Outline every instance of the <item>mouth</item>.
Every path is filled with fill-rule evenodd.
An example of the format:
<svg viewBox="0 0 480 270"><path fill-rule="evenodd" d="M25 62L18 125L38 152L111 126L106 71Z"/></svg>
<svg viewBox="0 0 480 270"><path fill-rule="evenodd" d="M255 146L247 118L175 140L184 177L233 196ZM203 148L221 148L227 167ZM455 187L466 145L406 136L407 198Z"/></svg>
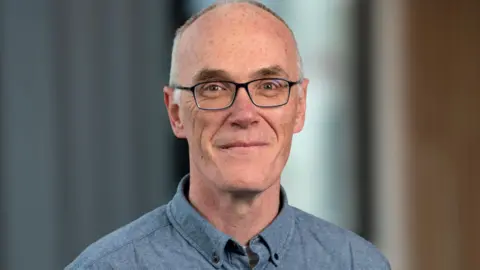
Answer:
<svg viewBox="0 0 480 270"><path fill-rule="evenodd" d="M221 145L219 148L223 150L246 150L258 148L267 146L268 144L264 142L247 142L237 141L239 142L234 142Z"/></svg>

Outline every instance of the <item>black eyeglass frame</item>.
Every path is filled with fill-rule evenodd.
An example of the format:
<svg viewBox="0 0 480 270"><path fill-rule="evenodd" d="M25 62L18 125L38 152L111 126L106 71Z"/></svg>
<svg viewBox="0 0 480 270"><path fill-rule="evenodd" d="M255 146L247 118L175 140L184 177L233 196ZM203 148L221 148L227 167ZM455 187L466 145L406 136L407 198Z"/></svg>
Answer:
<svg viewBox="0 0 480 270"><path fill-rule="evenodd" d="M170 88L182 90L186 90L192 92L197 108L204 110L214 111L227 109L231 107L235 101L240 88L244 88L248 95L251 102L256 106L260 108L275 108L280 107L285 105L289 102L291 91L292 86L294 86L303 82L303 78L296 81L291 81L281 78L260 78L262 79L257 79L243 83L237 83L232 81L222 80L216 80L210 81L200 82L190 87L182 86L174 84L170 86ZM235 85L235 91L231 102L227 106L220 108L203 108L199 106L195 93L195 88L202 84L209 83L213 83L211 82L228 83ZM262 80L280 80L286 82L288 85L288 95L286 100L284 103L276 105L259 105L255 103L251 95L248 85L254 82L260 81Z"/></svg>

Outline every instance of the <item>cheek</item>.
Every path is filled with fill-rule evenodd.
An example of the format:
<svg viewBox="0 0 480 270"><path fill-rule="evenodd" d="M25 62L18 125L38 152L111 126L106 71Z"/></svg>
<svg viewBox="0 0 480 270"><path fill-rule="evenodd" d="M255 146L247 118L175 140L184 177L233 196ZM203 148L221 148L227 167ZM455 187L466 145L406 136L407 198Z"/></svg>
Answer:
<svg viewBox="0 0 480 270"><path fill-rule="evenodd" d="M215 133L218 128L217 117L214 117L211 112L202 111L196 107L195 103L193 103L193 107L190 103L187 109L186 107L185 117L186 121L185 129L188 142L192 151L207 152L207 156L210 151L210 145L211 139ZM205 154L200 154L203 156Z"/></svg>
<svg viewBox="0 0 480 270"><path fill-rule="evenodd" d="M294 127L291 120L286 120L281 123L281 124L279 128L280 130L280 144L281 152L285 152L286 151L288 152L291 146L293 131Z"/></svg>
<svg viewBox="0 0 480 270"><path fill-rule="evenodd" d="M181 117L184 130L186 138L188 142L190 151L197 152L200 145L200 138L199 133L202 129L202 121L198 118L199 111L195 104L193 100L188 99L183 102L181 106Z"/></svg>
<svg viewBox="0 0 480 270"><path fill-rule="evenodd" d="M290 137L292 137L295 124L295 115L293 106L289 107L285 107L284 110L280 110L274 114L271 118L273 123L277 123L275 127L274 128L279 140L287 140L287 141L291 139Z"/></svg>
<svg viewBox="0 0 480 270"><path fill-rule="evenodd" d="M180 113L181 111L180 116L182 123L183 124L186 136L190 143L190 139L191 139L195 129L195 124L196 126L195 120L197 112L195 107L195 103L189 100L187 100L179 107L181 108Z"/></svg>

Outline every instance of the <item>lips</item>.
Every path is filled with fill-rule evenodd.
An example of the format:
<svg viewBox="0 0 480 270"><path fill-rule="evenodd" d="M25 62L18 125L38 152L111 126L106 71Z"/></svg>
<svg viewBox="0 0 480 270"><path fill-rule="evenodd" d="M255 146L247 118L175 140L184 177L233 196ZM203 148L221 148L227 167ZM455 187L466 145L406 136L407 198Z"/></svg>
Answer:
<svg viewBox="0 0 480 270"><path fill-rule="evenodd" d="M267 143L263 142L256 141L252 142L237 141L235 142L234 142L223 144L219 147L222 149L227 149L242 148L247 149L249 148L260 147L268 145Z"/></svg>

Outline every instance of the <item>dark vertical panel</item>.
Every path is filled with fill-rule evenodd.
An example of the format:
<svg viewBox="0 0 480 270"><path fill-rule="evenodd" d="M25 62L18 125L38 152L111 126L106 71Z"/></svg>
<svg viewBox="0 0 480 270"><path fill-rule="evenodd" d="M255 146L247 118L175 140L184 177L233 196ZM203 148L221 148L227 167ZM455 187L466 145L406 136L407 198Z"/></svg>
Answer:
<svg viewBox="0 0 480 270"><path fill-rule="evenodd" d="M356 129L358 133L357 142L357 167L359 186L359 209L360 213L359 228L355 231L365 238L371 240L373 229L373 212L374 198L372 182L372 163L374 151L372 142L374 141L371 121L373 113L372 110L372 82L371 65L372 61L371 44L371 4L371 0L356 1L356 16L354 20L354 28L356 47L356 64L355 62L356 84L357 88L355 92L354 99L356 103Z"/></svg>
<svg viewBox="0 0 480 270"><path fill-rule="evenodd" d="M134 167L136 179L131 183L131 188L135 191L138 211L142 212L167 202L172 196L175 190L175 185L176 178L168 168L172 168L175 161L172 157L175 150L172 144L173 138L164 104L162 87L168 81L171 41L172 15L171 11L174 1L138 1L132 0L130 6L132 13L132 35L129 41L131 51L132 63L130 87L130 105L133 111L132 130L132 141L135 151Z"/></svg>
<svg viewBox="0 0 480 270"><path fill-rule="evenodd" d="M71 133L69 150L70 162L68 175L70 180L69 191L70 211L72 211L71 222L72 227L68 228L69 232L67 236L76 253L90 243L94 238L101 234L96 231L95 208L95 189L98 184L96 180L94 155L95 141L94 119L97 117L94 105L95 94L94 71L93 67L94 63L95 35L94 0L85 0L83 1L68 1L68 7L67 14L70 34L68 38L69 49L71 53L68 55L70 68L70 73L68 82L69 102L68 113Z"/></svg>
<svg viewBox="0 0 480 270"><path fill-rule="evenodd" d="M124 0L120 1L0 0L0 96L0 159L0 210L0 269L61 269L89 244L105 234L136 218L141 214L168 201L174 193L178 177L173 175L174 154L178 150L171 144L174 140L163 103L162 85L167 84L173 28L171 22L175 16L170 11L176 1L146 1Z"/></svg>
<svg viewBox="0 0 480 270"><path fill-rule="evenodd" d="M5 189L6 211L6 222L8 233L5 238L9 251L6 269L53 269L57 242L57 223L53 222L57 208L55 202L56 187L54 179L57 177L55 119L54 105L55 101L53 65L54 53L52 49L52 2L48 0L33 1L23 0L6 0L4 4L5 15L4 20L4 67L9 67L2 70L4 81L2 89L2 107L5 112L3 116L4 126L2 138L3 144L2 151L6 158L4 164Z"/></svg>
<svg viewBox="0 0 480 270"><path fill-rule="evenodd" d="M7 228L6 225L6 214L7 208L5 199L4 188L6 182L4 174L4 168L3 168L6 158L3 153L3 127L3 119L4 113L3 102L4 98L3 91L3 83L4 81L3 76L4 42L4 25L5 11L4 0L0 0L0 269L6 269L7 248L8 248L6 241Z"/></svg>
<svg viewBox="0 0 480 270"><path fill-rule="evenodd" d="M100 232L110 232L113 228L127 223L135 216L133 211L134 207L130 185L134 178L132 174L132 163L131 126L130 89L131 75L131 55L130 44L132 29L132 18L129 0L96 1L96 11L95 66L96 70L94 107L97 113L96 133L98 156L96 172L98 185L95 191L96 207L96 226Z"/></svg>
<svg viewBox="0 0 480 270"><path fill-rule="evenodd" d="M87 63L88 67L92 72L92 81L91 104L93 113L90 124L92 139L92 146L89 153L89 158L93 160L92 164L93 172L93 189L92 189L94 204L93 212L90 216L93 231L99 236L107 233L112 230L112 223L116 224L114 214L116 208L114 207L115 199L110 191L116 187L115 179L111 178L110 171L112 167L111 163L116 157L109 152L109 142L111 139L111 125L108 115L115 102L113 96L109 96L109 92L114 90L109 88L107 75L115 71L109 70L108 61L108 49L115 50L109 47L108 41L111 37L110 33L118 31L121 26L117 26L107 30L107 23L110 18L108 12L118 5L110 6L108 1L93 1L91 13L92 25L91 33L92 41L91 62ZM125 45L121 43L114 45L120 47ZM125 78L115 78L121 80Z"/></svg>
<svg viewBox="0 0 480 270"><path fill-rule="evenodd" d="M69 236L74 225L71 221L73 215L71 199L69 201L69 189L71 178L69 174L71 166L71 159L69 154L71 150L70 144L71 132L71 128L72 124L69 120L70 116L69 111L70 104L68 84L71 72L69 58L70 51L69 36L70 35L67 2L62 0L54 0L52 8L53 46L52 48L55 54L53 61L54 75L54 82L55 101L54 108L56 124L56 142L57 146L56 161L58 169L58 176L55 180L56 190L59 191L54 195L55 203L58 207L58 211L52 221L58 224L56 248L58 252L56 256L60 258L66 258L71 255ZM63 266L58 259L56 259L54 268L59 269Z"/></svg>
<svg viewBox="0 0 480 270"><path fill-rule="evenodd" d="M163 102L163 95L162 88L168 78L170 55L170 37L172 16L171 11L172 1L148 1L140 2L131 0L132 20L132 36L130 40L132 53L132 67L131 74L133 78L131 82L131 105L134 117L132 125L132 142L135 146L134 170L137 177L131 186L137 197L137 210L143 212L166 202L172 197L175 190L175 177L171 171L167 171L166 168L173 168L174 161L172 157L174 149L172 145L173 136L169 126L167 114Z"/></svg>

